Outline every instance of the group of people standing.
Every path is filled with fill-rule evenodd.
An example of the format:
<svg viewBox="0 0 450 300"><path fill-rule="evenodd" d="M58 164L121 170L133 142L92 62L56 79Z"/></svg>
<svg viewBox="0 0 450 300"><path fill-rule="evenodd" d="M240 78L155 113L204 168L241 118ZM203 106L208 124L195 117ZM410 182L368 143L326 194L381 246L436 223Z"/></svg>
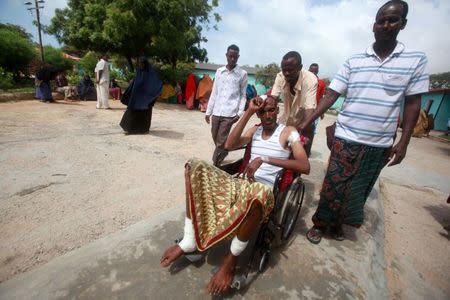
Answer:
<svg viewBox="0 0 450 300"><path fill-rule="evenodd" d="M96 85L94 83L89 75L85 73L77 86L70 85L64 71L56 68L50 65L44 65L39 68L35 75L36 91L36 98L43 102L53 102L51 82L53 79L55 84L54 91L64 95L64 100L76 98L84 101L89 100L96 100L97 104L96 107L110 109L108 100L110 94L114 100L119 100L121 95L121 90L114 78L110 79L109 72L110 68L107 56L101 56L94 71Z"/></svg>
<svg viewBox="0 0 450 300"><path fill-rule="evenodd" d="M314 122L324 114L342 94L346 93L346 98L336 121L329 162L320 194L318 206L312 218L313 225L306 233L307 239L314 244L319 243L327 230L335 240L344 240L343 224L358 227L364 222L364 205L383 167L397 165L404 159L411 136L419 114L422 94L428 91L429 77L426 71L427 59L423 52L408 49L397 37L407 24L408 4L401 0L390 0L380 7L376 14L372 30L375 40L366 50L347 59L332 81L323 99L324 85L317 78L318 66L311 65L309 71L303 69L301 55L292 50L282 57L281 69L267 98L257 97L251 100L248 111L244 111L247 82L247 73L237 65L240 49L235 45L229 46L226 53L227 65L217 70L211 95L205 117L206 122L211 125L212 137L216 147L212 159L214 166L191 159L185 166L186 200L186 214L183 239L179 243L168 248L161 257L161 264L164 268L186 253L205 250L230 236L234 236L220 268L212 277L206 289L212 295L222 294L230 288L238 257L246 247L250 237L273 208L272 177L278 168L284 168L308 175L310 166L308 160L314 133ZM229 150L235 149L251 142L251 161L243 172L245 178L232 178L218 169ZM261 119L261 125L243 131L254 112ZM400 110L403 103L403 127L400 139L395 141ZM284 102L283 115L277 120L279 98ZM305 137L303 147L300 142L299 133Z"/></svg>

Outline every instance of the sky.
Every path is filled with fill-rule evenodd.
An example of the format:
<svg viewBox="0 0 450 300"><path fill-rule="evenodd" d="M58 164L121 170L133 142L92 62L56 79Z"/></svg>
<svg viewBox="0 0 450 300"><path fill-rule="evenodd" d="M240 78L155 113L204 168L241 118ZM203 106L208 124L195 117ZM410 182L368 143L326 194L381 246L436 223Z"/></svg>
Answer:
<svg viewBox="0 0 450 300"><path fill-rule="evenodd" d="M364 51L373 41L372 27L377 10L386 1L370 0L219 0L219 6L215 11L221 15L222 19L218 24L218 30L203 30L208 42L201 45L208 51L209 63L226 64L225 51L230 44L237 44L240 49L239 65L266 65L273 62L280 64L282 56L288 51L295 50L301 54L305 69L314 61L320 65L319 77L332 77L350 55ZM448 35L450 27L450 0L410 0L407 27L399 33L398 40L404 43L410 48L426 52L428 59L428 72L433 73L450 72L450 39ZM31 15L24 4L25 0L0 0L0 22L18 24L34 35L38 41L37 28L31 24L36 14ZM45 0L44 8L41 12L41 22L48 25L56 8L64 8L68 0ZM59 46L54 37L43 34L43 43Z"/></svg>

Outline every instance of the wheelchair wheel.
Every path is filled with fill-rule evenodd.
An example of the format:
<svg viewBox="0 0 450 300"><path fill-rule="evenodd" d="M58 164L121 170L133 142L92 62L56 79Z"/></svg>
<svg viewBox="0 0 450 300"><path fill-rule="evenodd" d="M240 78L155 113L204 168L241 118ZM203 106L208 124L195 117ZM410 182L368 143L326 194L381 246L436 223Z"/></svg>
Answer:
<svg viewBox="0 0 450 300"><path fill-rule="evenodd" d="M260 273L264 272L270 259L270 252L271 251L267 250L261 255L260 262L258 268L259 273Z"/></svg>
<svg viewBox="0 0 450 300"><path fill-rule="evenodd" d="M285 194L283 205L279 215L280 224L282 228L282 233L281 238L284 242L289 239L296 225L298 217L303 201L305 188L301 178L297 178L288 189Z"/></svg>

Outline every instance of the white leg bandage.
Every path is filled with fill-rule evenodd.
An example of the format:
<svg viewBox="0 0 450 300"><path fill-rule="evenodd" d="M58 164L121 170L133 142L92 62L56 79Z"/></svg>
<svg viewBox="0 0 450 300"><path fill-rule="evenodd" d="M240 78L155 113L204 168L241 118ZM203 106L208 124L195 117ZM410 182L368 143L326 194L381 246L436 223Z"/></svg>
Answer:
<svg viewBox="0 0 450 300"><path fill-rule="evenodd" d="M195 251L197 249L195 239L195 233L193 224L191 219L190 219L186 217L185 220L184 235L182 240L178 244L182 250L186 253Z"/></svg>
<svg viewBox="0 0 450 300"><path fill-rule="evenodd" d="M248 241L244 242L241 241L235 236L232 241L231 244L230 249L231 253L235 256L239 256L245 249L247 247Z"/></svg>

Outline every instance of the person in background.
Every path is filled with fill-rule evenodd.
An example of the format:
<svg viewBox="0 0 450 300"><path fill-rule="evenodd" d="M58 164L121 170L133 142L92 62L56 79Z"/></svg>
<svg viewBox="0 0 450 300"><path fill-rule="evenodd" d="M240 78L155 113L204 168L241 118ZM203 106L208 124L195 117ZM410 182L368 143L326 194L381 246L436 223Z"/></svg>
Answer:
<svg viewBox="0 0 450 300"><path fill-rule="evenodd" d="M51 103L49 102L54 102L51 88L50 81L54 79L57 73L54 67L53 67L49 65L44 65L37 71L36 76L36 84L39 91L37 94L40 96L40 101L42 102Z"/></svg>
<svg viewBox="0 0 450 300"><path fill-rule="evenodd" d="M215 74L213 87L206 112L205 120L209 125L211 122L211 131L213 140L216 147L212 158L214 166L219 166L228 154L228 152L224 147L227 138L233 124L239 120L239 117L243 115L246 100L247 72L238 66L237 62L239 58L239 48L235 45L230 45L227 49L226 55L227 61L227 65L219 68Z"/></svg>
<svg viewBox="0 0 450 300"><path fill-rule="evenodd" d="M150 65L146 57L141 56L138 60L136 75L134 79L125 92L122 101L126 101L127 105L127 109L124 114L121 120L120 125L127 134L137 134L148 133L151 125L153 107L156 100L161 94L162 90L162 82L157 73ZM125 96L128 99L124 99Z"/></svg>
<svg viewBox="0 0 450 300"><path fill-rule="evenodd" d="M316 63L312 63L309 68L310 73L311 72L317 77L318 83L317 87L316 100L317 105L319 105L320 101L324 95L326 86L324 81L318 77L319 69L319 65ZM310 147L312 147L313 142L314 138L317 128L319 122L319 118L317 118L314 122L314 124L310 142L309 141ZM320 115L320 119L324 119L324 114Z"/></svg>
<svg viewBox="0 0 450 300"><path fill-rule="evenodd" d="M103 108L106 109L110 109L109 102L109 87L110 75L109 64L107 55L103 55L99 60L95 68L96 85L97 95L97 103L96 108L99 109Z"/></svg>
<svg viewBox="0 0 450 300"><path fill-rule="evenodd" d="M121 89L116 80L114 79L116 78L111 78L110 84L109 91L110 94L114 101L115 100L120 100L121 96Z"/></svg>
<svg viewBox="0 0 450 300"><path fill-rule="evenodd" d="M206 112L208 104L209 99L211 94L213 85L213 81L212 80L208 74L204 74L204 75L200 82L199 83L196 94L196 97L199 101L199 108L201 112Z"/></svg>
<svg viewBox="0 0 450 300"><path fill-rule="evenodd" d="M80 82L77 87L77 92L80 100L86 101L89 100L97 100L96 90L95 87L94 82L93 82L88 74L85 74Z"/></svg>
<svg viewBox="0 0 450 300"><path fill-rule="evenodd" d="M176 98L177 102L177 104L182 104L183 102L183 94L182 89L179 83L180 82L176 82L176 84L174 88Z"/></svg>
<svg viewBox="0 0 450 300"><path fill-rule="evenodd" d="M258 96L255 85L247 84L246 93L246 103L244 109L245 111L248 107L250 100Z"/></svg>
<svg viewBox="0 0 450 300"><path fill-rule="evenodd" d="M59 72L55 79L56 91L64 94L64 100L66 100L74 95L74 90L72 86L69 86L69 83L66 77L64 72Z"/></svg>
<svg viewBox="0 0 450 300"><path fill-rule="evenodd" d="M196 92L196 88L197 88L195 81L195 75L191 73L187 77L186 81L185 94L185 100L186 108L190 110L194 109L194 104Z"/></svg>
<svg viewBox="0 0 450 300"><path fill-rule="evenodd" d="M448 136L450 133L450 119L449 117L447 124L447 130L446 135Z"/></svg>

